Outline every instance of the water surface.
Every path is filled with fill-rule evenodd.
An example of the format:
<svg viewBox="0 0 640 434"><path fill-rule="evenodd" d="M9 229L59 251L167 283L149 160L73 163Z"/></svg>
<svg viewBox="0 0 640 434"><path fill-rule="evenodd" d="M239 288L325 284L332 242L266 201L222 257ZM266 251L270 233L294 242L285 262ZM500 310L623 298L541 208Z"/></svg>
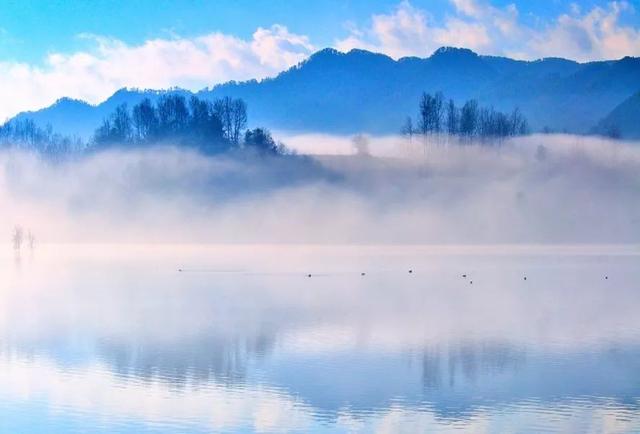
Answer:
<svg viewBox="0 0 640 434"><path fill-rule="evenodd" d="M411 247L281 246L43 245L17 256L7 246L0 257L0 433L158 432L532 432L640 432L640 249L632 246Z"/></svg>

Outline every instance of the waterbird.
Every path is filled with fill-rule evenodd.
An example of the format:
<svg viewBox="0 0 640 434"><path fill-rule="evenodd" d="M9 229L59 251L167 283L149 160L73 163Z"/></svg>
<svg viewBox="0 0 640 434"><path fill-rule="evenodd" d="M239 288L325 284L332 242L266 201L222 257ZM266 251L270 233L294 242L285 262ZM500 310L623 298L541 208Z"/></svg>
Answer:
<svg viewBox="0 0 640 434"><path fill-rule="evenodd" d="M361 272L361 276L365 276L365 273L363 272Z"/></svg>
<svg viewBox="0 0 640 434"><path fill-rule="evenodd" d="M307 277L309 277L309 278L313 276L310 274L308 274Z"/></svg>
<svg viewBox="0 0 640 434"><path fill-rule="evenodd" d="M462 274L462 277L465 278L468 276L466 274Z"/></svg>
<svg viewBox="0 0 640 434"><path fill-rule="evenodd" d="M605 280L608 280L608 276L605 276Z"/></svg>
<svg viewBox="0 0 640 434"><path fill-rule="evenodd" d="M527 279L527 277L525 275L524 278L525 282Z"/></svg>
<svg viewBox="0 0 640 434"><path fill-rule="evenodd" d="M413 273L413 270L411 269L408 270L409 273Z"/></svg>
<svg viewBox="0 0 640 434"><path fill-rule="evenodd" d="M469 283L472 284L473 284L473 281L471 279Z"/></svg>

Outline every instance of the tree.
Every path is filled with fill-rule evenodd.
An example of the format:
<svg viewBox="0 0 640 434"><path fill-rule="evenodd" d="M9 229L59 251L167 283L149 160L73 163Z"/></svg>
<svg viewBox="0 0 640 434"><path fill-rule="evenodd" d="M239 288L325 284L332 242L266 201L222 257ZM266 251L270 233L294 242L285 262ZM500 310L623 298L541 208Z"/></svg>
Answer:
<svg viewBox="0 0 640 434"><path fill-rule="evenodd" d="M473 100L468 100L462 108L460 118L460 134L468 137L472 136L476 133L476 129L478 121L478 106L477 101Z"/></svg>
<svg viewBox="0 0 640 434"><path fill-rule="evenodd" d="M186 132L188 124L189 114L185 99L182 95L172 94L162 96L158 101L157 106L157 110L159 122L159 132L166 138L173 138Z"/></svg>
<svg viewBox="0 0 640 434"><path fill-rule="evenodd" d="M411 142L416 131L415 130L411 116L407 116L405 123L401 130L401 133L409 138Z"/></svg>
<svg viewBox="0 0 640 434"><path fill-rule="evenodd" d="M608 124L605 130L605 136L612 139L620 139L622 136L620 129L616 124Z"/></svg>
<svg viewBox="0 0 640 434"><path fill-rule="evenodd" d="M19 251L21 248L24 237L24 232L21 226L15 226L12 237L12 242L14 250Z"/></svg>
<svg viewBox="0 0 640 434"><path fill-rule="evenodd" d="M424 135L441 132L442 128L443 100L443 96L440 91L433 96L431 94L423 93L420 100L419 109L419 130Z"/></svg>
<svg viewBox="0 0 640 434"><path fill-rule="evenodd" d="M527 121L517 106L512 112L510 118L510 130L509 135L513 136L524 135L528 133L528 125Z"/></svg>
<svg viewBox="0 0 640 434"><path fill-rule="evenodd" d="M459 133L459 125L460 121L459 117L460 117L458 110L455 105L454 100L450 99L446 107L446 115L447 133L450 135L455 135Z"/></svg>
<svg viewBox="0 0 640 434"><path fill-rule="evenodd" d="M207 101L201 100L192 95L190 102L190 114L189 129L191 138L195 145L205 151L209 152L213 152L217 150L226 150L228 142L224 138L222 123L215 112L212 104Z"/></svg>
<svg viewBox="0 0 640 434"><path fill-rule="evenodd" d="M143 142L151 140L158 135L159 121L156 109L148 98L146 98L133 107L133 114L132 118L135 129L135 138L137 142Z"/></svg>
<svg viewBox="0 0 640 434"><path fill-rule="evenodd" d="M232 108L232 124L230 141L235 145L238 145L240 139L241 131L245 129L247 124L247 112L246 103L241 99L237 99L233 101Z"/></svg>
<svg viewBox="0 0 640 434"><path fill-rule="evenodd" d="M104 119L101 126L96 131L94 135L94 141L96 145L103 146L111 144L125 144L131 141L133 131L131 118L129 115L126 104L120 104L116 109L108 118Z"/></svg>
<svg viewBox="0 0 640 434"><path fill-rule="evenodd" d="M125 143L131 140L132 136L132 122L126 104L122 104L117 106L111 120L112 128L112 137L116 142Z"/></svg>
<svg viewBox="0 0 640 434"><path fill-rule="evenodd" d="M263 128L256 128L252 130L247 130L244 137L244 146L249 149L254 150L262 154L279 154L279 147L273 139L269 131Z"/></svg>
<svg viewBox="0 0 640 434"><path fill-rule="evenodd" d="M228 96L214 101L214 111L220 120L223 128L224 136L229 142L235 146L239 146L241 132L246 128L247 122L247 112L246 103L240 99L234 99Z"/></svg>
<svg viewBox="0 0 640 434"><path fill-rule="evenodd" d="M433 131L437 133L442 132L442 126L444 101L444 97L442 92L437 92L434 97L433 102Z"/></svg>

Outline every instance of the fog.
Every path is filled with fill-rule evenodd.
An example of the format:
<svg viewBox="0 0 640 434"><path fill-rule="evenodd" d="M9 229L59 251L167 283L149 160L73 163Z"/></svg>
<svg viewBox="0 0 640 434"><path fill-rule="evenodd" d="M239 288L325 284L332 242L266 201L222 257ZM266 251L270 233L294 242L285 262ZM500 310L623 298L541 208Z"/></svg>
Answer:
<svg viewBox="0 0 640 434"><path fill-rule="evenodd" d="M115 150L57 162L46 161L34 155L17 151L0 152L0 232L7 243L16 224L32 230L39 242L336 243L428 243L435 244L518 243L640 243L640 144L591 137L560 135L534 135L496 143L460 144L442 137L425 144L418 137L411 141L401 137L360 138L354 147L354 138L317 135L285 136L285 143L299 155L282 157L232 156L208 157L183 149L166 147L132 150Z"/></svg>

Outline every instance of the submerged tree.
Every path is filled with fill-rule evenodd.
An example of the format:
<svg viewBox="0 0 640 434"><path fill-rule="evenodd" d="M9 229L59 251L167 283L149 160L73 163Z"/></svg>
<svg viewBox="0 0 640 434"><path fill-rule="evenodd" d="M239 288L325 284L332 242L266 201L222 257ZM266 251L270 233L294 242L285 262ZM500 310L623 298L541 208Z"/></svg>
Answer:
<svg viewBox="0 0 640 434"><path fill-rule="evenodd" d="M12 237L12 243L14 250L19 251L21 248L23 242L24 236L24 232L21 226L17 225L16 225L13 232Z"/></svg>

